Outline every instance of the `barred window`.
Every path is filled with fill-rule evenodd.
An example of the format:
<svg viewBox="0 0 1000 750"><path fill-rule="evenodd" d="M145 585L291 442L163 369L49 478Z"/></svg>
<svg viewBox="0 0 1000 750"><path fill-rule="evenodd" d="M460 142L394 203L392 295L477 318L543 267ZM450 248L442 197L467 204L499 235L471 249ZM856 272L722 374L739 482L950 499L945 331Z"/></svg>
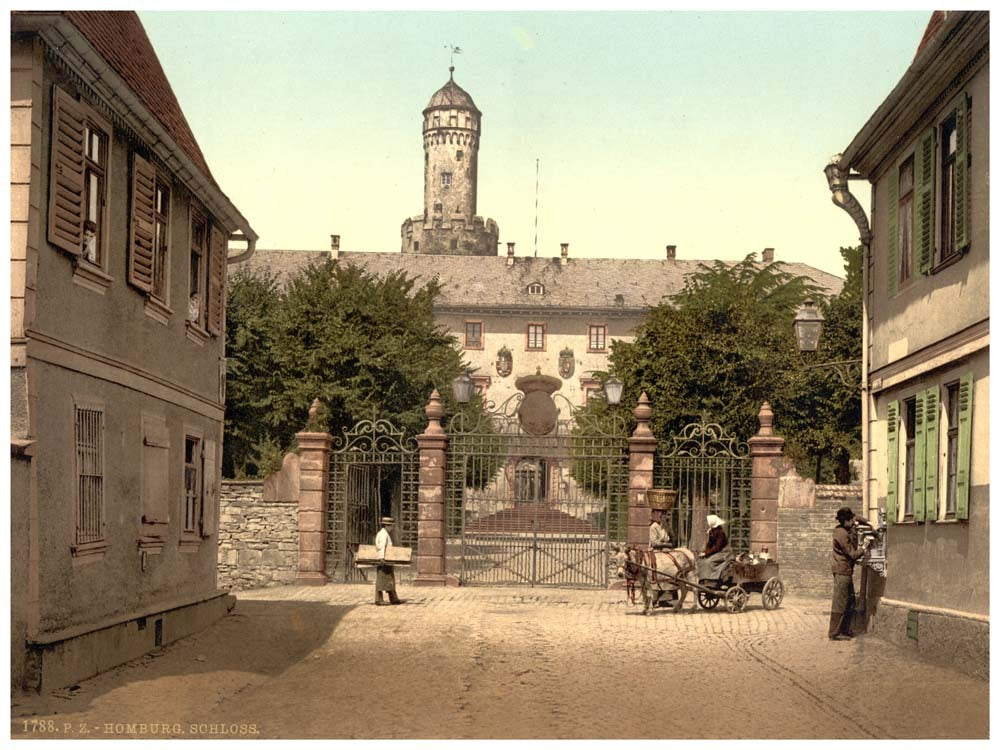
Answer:
<svg viewBox="0 0 1000 750"><path fill-rule="evenodd" d="M102 409L75 406L75 436L77 481L76 544L85 544L102 541L104 537L103 500L104 457L103 444L104 414Z"/></svg>
<svg viewBox="0 0 1000 750"><path fill-rule="evenodd" d="M452 172L441 172L441 183L443 187L447 187L451 186L452 182Z"/></svg>
<svg viewBox="0 0 1000 750"><path fill-rule="evenodd" d="M946 468L946 488L945 517L954 519L956 508L958 464L960 383L956 382L946 386L947 397Z"/></svg>
<svg viewBox="0 0 1000 750"><path fill-rule="evenodd" d="M197 533L202 496L200 441L197 437L186 436L185 442L184 484L185 492L183 532L192 534Z"/></svg>

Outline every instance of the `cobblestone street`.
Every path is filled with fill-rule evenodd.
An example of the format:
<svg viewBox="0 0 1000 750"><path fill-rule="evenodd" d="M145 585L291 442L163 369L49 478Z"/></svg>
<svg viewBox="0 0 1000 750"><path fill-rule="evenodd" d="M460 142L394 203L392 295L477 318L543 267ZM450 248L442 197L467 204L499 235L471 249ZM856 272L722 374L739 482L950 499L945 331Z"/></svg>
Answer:
<svg viewBox="0 0 1000 750"><path fill-rule="evenodd" d="M285 587L242 592L233 613L210 629L80 684L79 689L19 698L12 709L12 736L107 736L357 738L980 738L988 737L988 684L951 670L916 661L871 636L843 642L827 641L828 603L820 599L787 597L779 610L764 611L756 594L742 613L664 610L646 618L625 600L624 592L514 588L401 589L404 607L374 607L370 586L342 585L317 588ZM877 674L895 676L896 688L888 691L873 679Z"/></svg>

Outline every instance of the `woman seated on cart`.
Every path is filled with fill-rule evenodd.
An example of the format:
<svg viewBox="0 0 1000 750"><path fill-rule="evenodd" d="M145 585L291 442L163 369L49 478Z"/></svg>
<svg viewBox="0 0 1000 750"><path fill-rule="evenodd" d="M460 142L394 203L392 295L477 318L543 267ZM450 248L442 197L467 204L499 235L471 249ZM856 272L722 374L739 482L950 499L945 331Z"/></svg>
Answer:
<svg viewBox="0 0 1000 750"><path fill-rule="evenodd" d="M698 577L700 581L716 581L722 578L725 569L734 558L723 527L724 521L716 515L707 515L707 523L709 528L708 539L705 549L699 556L697 563Z"/></svg>

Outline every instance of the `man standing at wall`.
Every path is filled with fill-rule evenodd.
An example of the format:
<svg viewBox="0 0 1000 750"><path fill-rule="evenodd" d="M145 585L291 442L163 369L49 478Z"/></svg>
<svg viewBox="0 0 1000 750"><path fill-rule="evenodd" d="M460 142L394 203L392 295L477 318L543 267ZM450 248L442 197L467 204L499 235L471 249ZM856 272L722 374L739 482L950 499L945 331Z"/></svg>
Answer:
<svg viewBox="0 0 1000 750"><path fill-rule="evenodd" d="M836 515L838 523L833 533L832 569L834 581L833 599L828 637L832 640L846 640L852 638L850 624L856 601L853 577L855 562L864 555L867 545L867 540L859 547L855 545L850 532L854 524L854 514L850 507L844 506L838 510Z"/></svg>
<svg viewBox="0 0 1000 750"><path fill-rule="evenodd" d="M380 606L386 604L383 600L383 591L388 594L390 604L396 605L401 603L396 594L395 587L394 567L390 564L386 565L377 566L376 583L376 595L375 604ZM392 546L391 531L394 522L391 517L383 517L381 521L382 527L376 536L375 544L379 560L384 561L387 549Z"/></svg>

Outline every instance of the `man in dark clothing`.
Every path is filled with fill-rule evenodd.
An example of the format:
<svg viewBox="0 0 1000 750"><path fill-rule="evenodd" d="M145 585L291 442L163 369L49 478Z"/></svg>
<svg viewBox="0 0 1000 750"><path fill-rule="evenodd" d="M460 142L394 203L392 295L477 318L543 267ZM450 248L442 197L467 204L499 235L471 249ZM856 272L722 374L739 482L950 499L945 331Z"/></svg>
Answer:
<svg viewBox="0 0 1000 750"><path fill-rule="evenodd" d="M850 630L850 624L856 601L853 577L855 562L864 555L868 544L856 547L850 532L855 523L853 510L845 506L838 510L836 515L838 524L833 533L832 569L834 581L833 598L828 636L832 640L846 640L854 637Z"/></svg>

